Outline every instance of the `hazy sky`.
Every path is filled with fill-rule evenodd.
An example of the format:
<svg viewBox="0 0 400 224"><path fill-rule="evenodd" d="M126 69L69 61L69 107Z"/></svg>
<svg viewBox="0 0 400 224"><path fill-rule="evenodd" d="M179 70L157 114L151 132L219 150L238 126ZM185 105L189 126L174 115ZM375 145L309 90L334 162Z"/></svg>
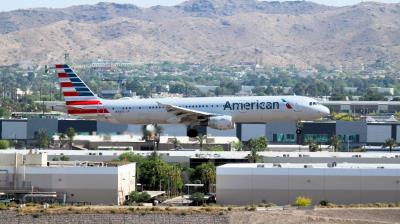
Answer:
<svg viewBox="0 0 400 224"><path fill-rule="evenodd" d="M24 8L45 7L54 7L59 8L67 6L85 4L95 4L100 1L106 2L129 3L137 5L143 7L147 7L155 5L175 5L184 1L185 0L2 0L0 6L0 11L7 11L11 10ZM348 5L354 4L360 2L360 0L312 0L315 2L328 5L333 5L337 6ZM400 0L376 0L376 2L399 3Z"/></svg>

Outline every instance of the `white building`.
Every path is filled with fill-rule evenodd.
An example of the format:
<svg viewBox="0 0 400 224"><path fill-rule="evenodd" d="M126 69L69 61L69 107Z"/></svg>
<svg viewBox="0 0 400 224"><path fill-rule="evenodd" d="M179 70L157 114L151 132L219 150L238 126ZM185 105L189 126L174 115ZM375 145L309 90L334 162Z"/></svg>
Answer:
<svg viewBox="0 0 400 224"><path fill-rule="evenodd" d="M293 204L297 196L303 196L311 198L314 204L318 204L320 201L325 200L338 204L361 203L388 202L398 202L400 199L400 164L351 164L347 163L337 164L332 163L328 164L228 164L217 167L217 180L216 187L217 201L219 204L242 205L246 205L262 203L273 203L281 205Z"/></svg>
<svg viewBox="0 0 400 224"><path fill-rule="evenodd" d="M30 153L24 155L17 153L9 153L7 154L2 154L0 158L0 192L4 192L11 193L16 191L29 193L48 192L56 192L58 201L62 201L66 198L66 202L82 202L94 204L121 205L129 193L135 190L136 184L135 180L136 176L136 163L119 166L108 167L104 166L88 166L89 162L61 162L57 165L50 161L51 166L47 166L47 153L38 153L34 154Z"/></svg>

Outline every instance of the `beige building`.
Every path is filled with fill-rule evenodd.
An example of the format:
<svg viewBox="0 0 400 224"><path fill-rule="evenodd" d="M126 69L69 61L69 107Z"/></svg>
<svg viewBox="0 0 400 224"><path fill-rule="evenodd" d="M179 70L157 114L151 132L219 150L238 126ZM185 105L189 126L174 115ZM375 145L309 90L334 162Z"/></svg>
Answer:
<svg viewBox="0 0 400 224"><path fill-rule="evenodd" d="M396 202L400 201L400 165L396 164L352 164L346 163L336 164L323 164L227 164L217 168L217 179L216 188L217 202L221 204L244 205L263 203L273 203L281 205L293 204L297 196L306 196L312 199L314 204L318 204L321 200L327 200L333 203L341 204L360 203L389 202Z"/></svg>
<svg viewBox="0 0 400 224"><path fill-rule="evenodd" d="M58 201L66 200L66 202L82 202L96 204L118 205L123 204L127 195L131 192L135 190L136 167L135 163L120 166L108 167L101 163L75 162L61 162L57 164L54 162L49 162L50 166L48 166L47 158L47 154L28 154L24 155L18 154L2 154L0 161L0 192L56 192Z"/></svg>

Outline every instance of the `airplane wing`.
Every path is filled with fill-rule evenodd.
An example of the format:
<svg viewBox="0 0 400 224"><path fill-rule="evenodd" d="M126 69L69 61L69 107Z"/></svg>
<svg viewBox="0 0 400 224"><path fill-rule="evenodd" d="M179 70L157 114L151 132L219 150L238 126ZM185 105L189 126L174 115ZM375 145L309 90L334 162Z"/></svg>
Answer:
<svg viewBox="0 0 400 224"><path fill-rule="evenodd" d="M194 110L177 106L169 104L163 104L158 102L159 105L165 108L167 112L174 114L174 117L171 117L171 121L177 120L177 119L182 123L197 123L203 121L207 121L207 118L213 116L218 115L201 111Z"/></svg>

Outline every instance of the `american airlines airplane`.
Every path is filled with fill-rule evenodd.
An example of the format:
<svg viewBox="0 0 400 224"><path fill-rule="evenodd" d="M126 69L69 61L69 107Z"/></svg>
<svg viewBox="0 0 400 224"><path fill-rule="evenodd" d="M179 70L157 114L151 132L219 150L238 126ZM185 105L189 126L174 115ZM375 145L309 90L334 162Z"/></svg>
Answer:
<svg viewBox="0 0 400 224"><path fill-rule="evenodd" d="M308 97L298 96L258 96L236 97L214 97L180 98L142 99L125 98L114 100L108 100L97 97L79 77L70 66L63 64L57 64L55 67L59 78L61 89L63 93L68 114L86 118L94 119L116 123L149 125L150 124L176 124L180 123L185 124L191 127L200 125L220 130L226 130L235 128L235 123L264 123L274 121L289 121L312 120L321 118L330 114L330 112L328 108L320 104L314 99ZM188 131L190 137L195 137L197 133L194 129Z"/></svg>

